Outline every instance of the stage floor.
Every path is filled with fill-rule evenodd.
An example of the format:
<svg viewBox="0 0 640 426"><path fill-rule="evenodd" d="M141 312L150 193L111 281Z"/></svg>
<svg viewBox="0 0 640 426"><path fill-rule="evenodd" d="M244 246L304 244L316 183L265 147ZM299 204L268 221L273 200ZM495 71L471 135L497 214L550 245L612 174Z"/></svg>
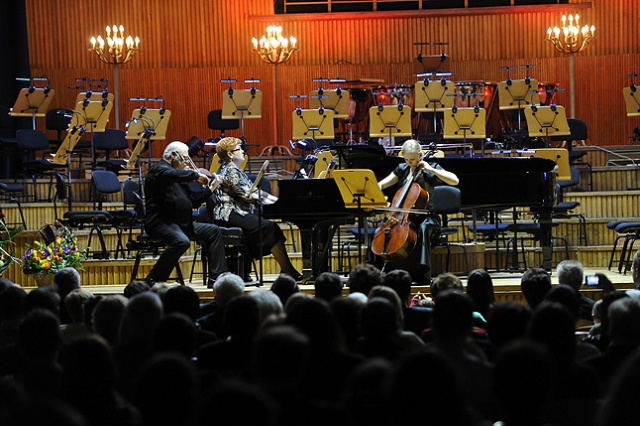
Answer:
<svg viewBox="0 0 640 426"><path fill-rule="evenodd" d="M522 276L522 272L489 272L492 278L497 300L520 300L520 281ZM624 275L614 271L609 271L598 268L585 268L585 276L603 272L611 280L615 288L621 290L634 289L634 284L630 273ZM203 283L201 279L194 279L191 283L187 280L185 284L193 288L200 297L201 301L211 300L214 295L212 289L208 289ZM97 286L93 285L83 287L97 295L123 294L124 286L120 285ZM258 288L269 289L277 276L276 274L264 274L262 286L256 286L255 276L253 282L247 284L246 293ZM583 286L582 291L594 299L599 299L602 295L602 289L598 287L591 287ZM313 294L314 290L313 282L304 282L299 285L301 291ZM430 289L426 286L414 286L411 293L428 293ZM558 283L557 277L553 269L551 275L553 285ZM466 286L466 277L461 277L462 281ZM348 294L348 288L344 287L344 294ZM347 277L343 277L346 284Z"/></svg>

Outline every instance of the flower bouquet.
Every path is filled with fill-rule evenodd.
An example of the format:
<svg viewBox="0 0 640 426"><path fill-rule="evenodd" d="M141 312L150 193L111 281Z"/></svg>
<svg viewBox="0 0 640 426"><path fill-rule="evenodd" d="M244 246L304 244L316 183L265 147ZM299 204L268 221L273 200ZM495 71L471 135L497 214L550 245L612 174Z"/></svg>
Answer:
<svg viewBox="0 0 640 426"><path fill-rule="evenodd" d="M79 270L83 269L82 262L87 256L88 249L79 250L77 246L77 240L71 231L65 226L58 222L53 226L47 225L39 231L45 241L35 241L30 244L25 244L25 253L23 259L23 270L24 274L52 275L59 270L66 267L71 267Z"/></svg>

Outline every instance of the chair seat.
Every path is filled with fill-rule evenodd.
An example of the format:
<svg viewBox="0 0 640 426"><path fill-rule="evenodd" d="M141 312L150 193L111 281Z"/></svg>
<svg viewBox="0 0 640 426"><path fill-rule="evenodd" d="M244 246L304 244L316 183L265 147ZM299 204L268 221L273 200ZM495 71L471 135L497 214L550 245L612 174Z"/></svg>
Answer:
<svg viewBox="0 0 640 426"><path fill-rule="evenodd" d="M614 227L615 231L619 233L625 233L640 232L640 222L635 221L631 221L629 222L621 222Z"/></svg>
<svg viewBox="0 0 640 426"><path fill-rule="evenodd" d="M0 192L2 193L11 194L15 194L22 193L24 190L24 186L21 184L4 183L0 182Z"/></svg>
<svg viewBox="0 0 640 426"><path fill-rule="evenodd" d="M113 218L110 211L103 210L80 210L76 211L69 211L64 213L64 219L68 220L71 224L88 223L104 223L109 221Z"/></svg>

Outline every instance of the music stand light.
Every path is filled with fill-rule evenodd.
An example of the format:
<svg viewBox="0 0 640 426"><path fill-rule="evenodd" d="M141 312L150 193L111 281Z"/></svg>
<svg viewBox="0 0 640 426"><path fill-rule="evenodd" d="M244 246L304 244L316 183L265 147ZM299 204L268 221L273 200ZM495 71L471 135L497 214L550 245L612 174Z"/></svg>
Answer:
<svg viewBox="0 0 640 426"><path fill-rule="evenodd" d="M389 137L391 141L396 136L405 136L412 137L411 112L410 107L401 104L386 106L380 105L369 108L369 131L370 137Z"/></svg>
<svg viewBox="0 0 640 426"><path fill-rule="evenodd" d="M335 114L332 109L297 109L292 112L293 133L291 138L299 140L311 137L313 140L329 139L333 140L335 138L334 121Z"/></svg>
<svg viewBox="0 0 640 426"><path fill-rule="evenodd" d="M312 91L309 97L309 109L318 109L321 107L335 111L334 112L334 118L349 118L349 109L350 105L349 92L340 88L339 92L336 88L335 90L323 90L321 96L319 90Z"/></svg>
<svg viewBox="0 0 640 426"><path fill-rule="evenodd" d="M531 137L546 137L547 145L549 147L549 141L551 136L566 136L571 134L564 107L555 105L545 106L538 106L534 105L524 109L529 135Z"/></svg>
<svg viewBox="0 0 640 426"><path fill-rule="evenodd" d="M486 110L477 106L472 108L452 108L446 111L444 115L444 139L462 139L465 143L467 138L474 139L482 139L486 138Z"/></svg>
<svg viewBox="0 0 640 426"><path fill-rule="evenodd" d="M32 117L32 126L35 131L36 128L36 117L44 117L51 101L55 93L55 89L43 88L35 88L34 87L21 89L15 102L13 107L10 110L9 115L15 117Z"/></svg>

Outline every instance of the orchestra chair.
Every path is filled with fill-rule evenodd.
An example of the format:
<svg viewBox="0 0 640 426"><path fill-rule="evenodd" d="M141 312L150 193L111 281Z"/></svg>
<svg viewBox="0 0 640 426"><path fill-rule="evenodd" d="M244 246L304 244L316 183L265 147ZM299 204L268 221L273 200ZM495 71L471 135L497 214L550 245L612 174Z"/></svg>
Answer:
<svg viewBox="0 0 640 426"><path fill-rule="evenodd" d="M240 125L240 119L222 119L222 109L217 109L209 111L208 116L208 125L209 129L214 130L218 130L221 132L219 137L213 140L216 141L225 137L225 130L235 130L239 129Z"/></svg>
<svg viewBox="0 0 640 426"><path fill-rule="evenodd" d="M573 143L578 141L581 145L585 146L589 144L587 124L582 120L572 118L568 118L567 120L571 134L567 136L552 136L550 140L560 143L560 147L568 149L569 160L570 166L581 167L585 168L585 177L588 187L587 189L592 188L591 164L583 158L588 154L585 150L575 151L573 149Z"/></svg>
<svg viewBox="0 0 640 426"><path fill-rule="evenodd" d="M19 150L24 154L24 158L34 158L21 161L21 166L24 172L31 177L33 185L34 201L38 203L37 186L37 176L48 176L51 178L55 171L66 167L66 165L58 165L50 162L44 158L44 152L50 148L49 141L45 133L41 131L32 129L21 129L16 132L16 136ZM38 159L38 152L43 152Z"/></svg>
<svg viewBox="0 0 640 426"><path fill-rule="evenodd" d="M499 217L498 211L490 211L479 213L480 218L482 219L482 223L471 224L467 226L468 233L480 235L483 242L495 242L496 255L496 271L501 271L500 252L501 244L506 251L508 239L507 236L508 224L501 221Z"/></svg>
<svg viewBox="0 0 640 426"><path fill-rule="evenodd" d="M564 201L564 190L568 188L575 187L580 184L580 171L576 168L570 168L570 174L571 178L568 180L557 180L556 185L557 203L553 208L552 214L554 218L566 218L577 217L579 221L579 242L585 246L587 246L586 220L584 215L580 213L572 213L570 212L580 206L580 203L576 201Z"/></svg>
<svg viewBox="0 0 640 426"><path fill-rule="evenodd" d="M13 184L0 182L0 202L12 202L17 204L18 209L21 221L20 223L6 223L5 219L5 215L0 205L0 219L4 224L5 226L9 227L12 225L22 225L22 229L25 230L27 229L26 221L25 219L20 201L18 197L23 194L24 188L22 184L14 183Z"/></svg>
<svg viewBox="0 0 640 426"><path fill-rule="evenodd" d="M522 222L514 221L514 223L508 225L507 230L514 235L508 240L507 245L506 260L508 266L511 256L517 255L518 251L518 242L519 244L523 259L522 265L523 263L524 270L528 269L524 247L524 241L526 240L531 241L534 247L541 238L541 224L535 219L531 222ZM560 236L552 235L552 247L554 246L553 241L559 241L565 249L565 259L569 259L569 246L568 241L565 236ZM558 226L558 223L552 223L552 228ZM519 260L517 260L513 263L514 268L517 261L519 267Z"/></svg>
<svg viewBox="0 0 640 426"><path fill-rule="evenodd" d="M92 135L93 139L93 148L97 155L99 151L103 151L105 155L105 159L100 161L96 160L95 167L104 169L118 174L118 173L126 170L127 160L116 158L111 158L112 151L129 150L129 142L124 131L116 129L105 129L105 132L96 132Z"/></svg>
<svg viewBox="0 0 640 426"><path fill-rule="evenodd" d="M461 209L461 190L453 186L442 185L434 187L433 200L433 212L441 216L442 221L440 229L435 232L431 242L433 247L442 246L447 249L446 265L445 270L449 271L451 248L456 247L461 248L464 255L465 267L464 275L468 275L469 271L468 253L465 245L453 243L449 242L449 237L458 234L458 228L449 226L449 220L448 215L452 214L459 213Z"/></svg>
<svg viewBox="0 0 640 426"><path fill-rule="evenodd" d="M608 270L611 270L614 260L616 248L620 239L624 239L623 245L620 257L618 261L618 272L626 274L626 273L631 267L631 262L633 251L633 246L636 240L640 238L640 222L636 221L627 221L620 220L607 223L607 228L616 231L616 237L612 249L608 266Z"/></svg>
<svg viewBox="0 0 640 426"><path fill-rule="evenodd" d="M141 225L141 232L135 239L130 238L126 245L128 250L136 252L133 269L132 270L130 281L146 279L143 277L138 277L139 266L143 257L149 255L154 257L158 257L160 253L166 246L164 242L158 239L153 238L145 232L144 227L145 208L143 198L137 193L132 193L135 200L135 211ZM185 285L184 280L180 266L179 260L175 265L176 277L171 277L168 279L174 279L182 285Z"/></svg>
<svg viewBox="0 0 640 426"><path fill-rule="evenodd" d="M242 228L236 227L224 227L220 227L224 243L225 252L228 262L233 264L231 270L239 276L244 278L244 240ZM203 283L207 284L208 276L208 254L202 247L199 243L194 253L189 280L191 284L194 275L202 275ZM205 205L200 207L194 213L194 220L198 222L210 223L212 219ZM199 254L202 264L202 272L195 272L195 266L198 259Z"/></svg>

